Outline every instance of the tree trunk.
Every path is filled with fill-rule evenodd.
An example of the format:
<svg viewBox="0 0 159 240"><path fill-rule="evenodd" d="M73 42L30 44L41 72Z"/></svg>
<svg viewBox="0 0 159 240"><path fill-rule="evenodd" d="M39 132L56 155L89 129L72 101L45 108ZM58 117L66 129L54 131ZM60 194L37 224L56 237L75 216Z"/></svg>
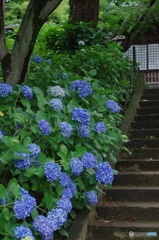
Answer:
<svg viewBox="0 0 159 240"><path fill-rule="evenodd" d="M71 0L69 1L70 9L70 15L69 17L71 18L70 23L75 24L78 22L91 22L94 24L91 26L96 27L97 27L99 15L99 4L100 0Z"/></svg>
<svg viewBox="0 0 159 240"><path fill-rule="evenodd" d="M34 0L30 0L26 11L21 24L14 43L13 50L11 54L9 54L6 45L5 38L4 21L3 0L0 0L0 60L1 62L4 81L5 82L12 85L18 83L24 82L27 75L28 67L30 59L34 46L36 40L39 32L42 26L48 17L56 8L63 0L39 0L41 1Z"/></svg>

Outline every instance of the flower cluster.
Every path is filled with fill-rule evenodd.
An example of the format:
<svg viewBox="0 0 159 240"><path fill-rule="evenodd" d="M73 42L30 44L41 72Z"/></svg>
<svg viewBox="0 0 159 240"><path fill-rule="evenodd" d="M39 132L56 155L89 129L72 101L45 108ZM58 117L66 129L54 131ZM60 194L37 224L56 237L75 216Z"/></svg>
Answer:
<svg viewBox="0 0 159 240"><path fill-rule="evenodd" d="M24 238L28 236L29 238L30 236L32 240L33 238L34 240L33 235L30 229L26 227L22 226L19 226L13 229L14 235L16 238L20 239Z"/></svg>
<svg viewBox="0 0 159 240"><path fill-rule="evenodd" d="M73 130L72 126L66 122L61 122L59 125L60 129L61 127L62 133L61 131L62 136L67 137L69 137L71 133Z"/></svg>
<svg viewBox="0 0 159 240"><path fill-rule="evenodd" d="M55 99L51 99L49 102L49 105L56 111L60 111L62 108L62 103L61 99L57 98L53 98Z"/></svg>
<svg viewBox="0 0 159 240"><path fill-rule="evenodd" d="M5 97L9 95L12 91L12 86L8 84L4 83L0 83L0 95L1 97Z"/></svg>
<svg viewBox="0 0 159 240"><path fill-rule="evenodd" d="M33 93L32 89L28 86L25 85L21 87L22 93L22 94L25 98L25 100L29 100L32 99L33 95Z"/></svg>
<svg viewBox="0 0 159 240"><path fill-rule="evenodd" d="M104 163L100 163L97 168L95 175L96 175L96 179L98 182L104 184L102 185L112 184L114 178L113 171L113 170L108 162L102 162Z"/></svg>
<svg viewBox="0 0 159 240"><path fill-rule="evenodd" d="M63 89L59 86L53 86L55 87L51 87L50 92L53 97L60 97L61 98L65 96L65 93Z"/></svg>
<svg viewBox="0 0 159 240"><path fill-rule="evenodd" d="M0 131L0 138L1 138L5 135L4 131ZM0 142L2 142L1 140Z"/></svg>
<svg viewBox="0 0 159 240"><path fill-rule="evenodd" d="M21 153L15 152L15 154L20 156L24 158L22 159L14 159L14 163L15 167L19 168L21 170L25 169L30 167L30 159L29 154L25 153Z"/></svg>
<svg viewBox="0 0 159 240"><path fill-rule="evenodd" d="M75 195L76 191L76 184L72 182L68 185L70 186L68 186L64 188L63 187L62 197L65 198L70 199Z"/></svg>
<svg viewBox="0 0 159 240"><path fill-rule="evenodd" d="M80 124L79 124L78 128L78 132L79 136L83 137L81 138L85 138L89 137L90 133L90 129L88 125Z"/></svg>
<svg viewBox="0 0 159 240"><path fill-rule="evenodd" d="M74 108L72 112L72 120L78 121L80 123L85 125L89 125L90 121L90 115L86 109L80 108Z"/></svg>
<svg viewBox="0 0 159 240"><path fill-rule="evenodd" d="M63 73L62 76L63 80L65 78L68 78L68 74L67 73Z"/></svg>
<svg viewBox="0 0 159 240"><path fill-rule="evenodd" d="M106 107L110 110L111 110L112 113L119 113L121 109L119 105L113 100L108 100L106 103Z"/></svg>
<svg viewBox="0 0 159 240"><path fill-rule="evenodd" d="M64 187L69 187L70 186L72 182L70 177L67 173L63 172L61 172L60 179L59 183Z"/></svg>
<svg viewBox="0 0 159 240"><path fill-rule="evenodd" d="M61 209L67 213L69 213L72 209L72 204L70 200L66 198L62 197L57 203L57 208L60 209Z"/></svg>
<svg viewBox="0 0 159 240"><path fill-rule="evenodd" d="M89 191L87 192L86 193L86 197L89 204L92 205L96 204L98 201L97 193L94 191Z"/></svg>
<svg viewBox="0 0 159 240"><path fill-rule="evenodd" d="M67 213L61 209L60 208L58 209L52 209L52 210L48 212L48 218L52 220L57 225L57 229L58 229L66 222L67 218Z"/></svg>
<svg viewBox="0 0 159 240"><path fill-rule="evenodd" d="M48 64L52 64L52 61L48 59L49 60L46 60L47 65Z"/></svg>
<svg viewBox="0 0 159 240"><path fill-rule="evenodd" d="M7 197L5 200L5 202L1 197L0 200L0 205L4 205L8 203L9 201Z"/></svg>
<svg viewBox="0 0 159 240"><path fill-rule="evenodd" d="M16 200L14 203L13 212L14 210L15 216L18 219L23 219L27 217L32 213L36 206L36 202L35 198L29 195L27 191L21 188L21 192L20 192L22 199L23 200Z"/></svg>
<svg viewBox="0 0 159 240"><path fill-rule="evenodd" d="M97 159L92 153L88 152L86 152L83 156L81 160L82 161L85 168L88 169L95 168L97 165Z"/></svg>
<svg viewBox="0 0 159 240"><path fill-rule="evenodd" d="M45 164L44 168L44 172L46 177L49 182L52 182L60 178L61 174L61 167L57 164L51 161L49 161Z"/></svg>
<svg viewBox="0 0 159 240"><path fill-rule="evenodd" d="M79 176L83 170L83 163L81 162L82 161L77 158L73 158L70 162L71 170L71 172L75 175Z"/></svg>
<svg viewBox="0 0 159 240"><path fill-rule="evenodd" d="M28 145L28 150L30 151L31 155L32 158L35 159L37 158L41 151L40 147L37 145L33 143Z"/></svg>
<svg viewBox="0 0 159 240"><path fill-rule="evenodd" d="M34 62L39 63L43 61L44 60L40 57L36 55L34 55L33 60Z"/></svg>
<svg viewBox="0 0 159 240"><path fill-rule="evenodd" d="M107 130L105 124L102 122L97 122L94 126L94 130L98 133L103 133Z"/></svg>
<svg viewBox="0 0 159 240"><path fill-rule="evenodd" d="M76 80L72 82L70 88L73 92L74 91L77 89L78 91L79 97L83 98L87 96L92 94L92 89L90 85L89 85L87 81L83 80Z"/></svg>
<svg viewBox="0 0 159 240"><path fill-rule="evenodd" d="M49 123L50 122L45 121L47 120L42 119L39 123L38 121L38 126L40 129L43 135L49 135L51 132L51 127Z"/></svg>

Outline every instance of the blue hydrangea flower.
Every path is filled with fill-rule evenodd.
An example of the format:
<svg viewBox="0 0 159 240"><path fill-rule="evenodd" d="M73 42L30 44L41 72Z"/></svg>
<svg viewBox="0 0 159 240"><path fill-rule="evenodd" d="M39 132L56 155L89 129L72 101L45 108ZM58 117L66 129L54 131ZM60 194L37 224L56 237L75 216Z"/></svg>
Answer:
<svg viewBox="0 0 159 240"><path fill-rule="evenodd" d="M18 129L23 129L25 127L21 124L17 124L16 127Z"/></svg>
<svg viewBox="0 0 159 240"><path fill-rule="evenodd" d="M72 182L70 177L67 173L63 172L61 172L60 179L59 183L64 187L69 187L71 183Z"/></svg>
<svg viewBox="0 0 159 240"><path fill-rule="evenodd" d="M90 115L86 109L80 108L74 108L72 112L72 120L78 121L80 123L85 125L89 125L90 121Z"/></svg>
<svg viewBox="0 0 159 240"><path fill-rule="evenodd" d="M106 102L106 106L110 111L111 109L111 112L115 113L119 113L121 109L119 105L113 100L109 100Z"/></svg>
<svg viewBox="0 0 159 240"><path fill-rule="evenodd" d="M4 131L0 131L0 138L2 138L5 134L5 132ZM0 142L2 142L1 139Z"/></svg>
<svg viewBox="0 0 159 240"><path fill-rule="evenodd" d="M46 60L47 65L48 64L52 64L52 61L50 60Z"/></svg>
<svg viewBox="0 0 159 240"><path fill-rule="evenodd" d="M52 219L44 216L42 215L40 215L34 219L33 225L34 229L40 233L42 237L43 240L52 240L53 238L53 232L57 230L57 226L56 222L52 221Z"/></svg>
<svg viewBox="0 0 159 240"><path fill-rule="evenodd" d="M49 135L51 132L51 127L49 123L50 122L46 122L48 121L42 119L39 123L38 121L38 126L40 129L43 135Z"/></svg>
<svg viewBox="0 0 159 240"><path fill-rule="evenodd" d="M19 153L15 152L15 154L21 156L25 158L23 159L15 159L14 162L15 167L19 168L21 170L25 169L30 167L30 159L29 154L25 153Z"/></svg>
<svg viewBox="0 0 159 240"><path fill-rule="evenodd" d="M65 96L65 93L63 89L59 86L53 86L55 87L51 87L50 92L52 96L56 97L60 97L61 98Z"/></svg>
<svg viewBox="0 0 159 240"><path fill-rule="evenodd" d="M0 83L0 95L1 97L5 97L9 95L12 91L12 86L8 84L4 83Z"/></svg>
<svg viewBox="0 0 159 240"><path fill-rule="evenodd" d="M37 158L41 151L40 147L36 144L34 143L28 145L28 150L30 151L31 155L32 158L35 159Z"/></svg>
<svg viewBox="0 0 159 240"><path fill-rule="evenodd" d="M81 136L83 138L88 138L90 134L90 129L88 125L80 124L78 128L78 132L79 136Z"/></svg>
<svg viewBox="0 0 159 240"><path fill-rule="evenodd" d="M62 136L67 137L69 137L71 133L73 130L72 126L66 122L61 122L59 125L60 129L61 127L62 133L61 131Z"/></svg>
<svg viewBox="0 0 159 240"><path fill-rule="evenodd" d="M66 222L67 218L67 213L61 209L60 208L58 209L52 209L52 210L48 212L48 218L52 220L57 225L57 229L61 229L59 228Z"/></svg>
<svg viewBox="0 0 159 240"><path fill-rule="evenodd" d="M48 181L51 182L56 180L60 178L61 174L61 167L57 164L51 161L49 161L45 164L44 169L45 176L46 176Z"/></svg>
<svg viewBox="0 0 159 240"><path fill-rule="evenodd" d="M95 168L97 165L97 159L92 153L88 152L86 152L83 156L81 160L82 160L84 167L87 169Z"/></svg>
<svg viewBox="0 0 159 240"><path fill-rule="evenodd" d="M25 100L31 100L33 96L33 90L28 86L25 85L21 87L22 91L22 95L24 96Z"/></svg>
<svg viewBox="0 0 159 240"><path fill-rule="evenodd" d="M70 200L66 198L62 197L57 203L57 208L60 209L61 209L67 213L69 213L72 209L72 204Z"/></svg>
<svg viewBox="0 0 159 240"><path fill-rule="evenodd" d="M33 235L31 231L28 227L21 226L17 226L17 227L13 229L14 235L16 238L21 239L26 237L27 236L33 237L31 238L34 239L33 236Z"/></svg>
<svg viewBox="0 0 159 240"><path fill-rule="evenodd" d="M39 63L43 61L44 60L40 57L36 55L34 55L33 60L34 62Z"/></svg>
<svg viewBox="0 0 159 240"><path fill-rule="evenodd" d="M51 99L49 102L49 105L56 111L60 111L62 108L62 103L61 99L57 98L53 98L55 99Z"/></svg>
<svg viewBox="0 0 159 240"><path fill-rule="evenodd" d="M69 184L70 185L64 188L63 189L62 194L62 198L64 198L71 199L75 194L77 190L76 184L72 182Z"/></svg>
<svg viewBox="0 0 159 240"><path fill-rule="evenodd" d="M72 91L75 91L77 88L79 97L83 98L87 96L92 94L92 89L90 85L89 85L87 81L83 80L76 80L72 82L70 88Z"/></svg>
<svg viewBox="0 0 159 240"><path fill-rule="evenodd" d="M41 163L37 160L34 162L34 166L37 167L41 166Z"/></svg>
<svg viewBox="0 0 159 240"><path fill-rule="evenodd" d="M82 173L83 169L83 163L81 162L82 161L77 158L74 158L70 161L71 171L73 174L78 176Z"/></svg>
<svg viewBox="0 0 159 240"><path fill-rule="evenodd" d="M97 122L94 126L94 130L99 133L102 133L106 132L107 129L106 128L105 124L102 122Z"/></svg>
<svg viewBox="0 0 159 240"><path fill-rule="evenodd" d="M97 168L95 175L96 175L96 179L98 182L104 184L102 185L112 184L114 178L113 171L113 170L108 162L102 162L104 163L100 163Z"/></svg>
<svg viewBox="0 0 159 240"><path fill-rule="evenodd" d="M0 198L0 205L4 205L8 203L9 201L7 197L5 200L4 202L2 198Z"/></svg>
<svg viewBox="0 0 159 240"><path fill-rule="evenodd" d="M13 210L16 218L19 219L23 219L30 216L30 215L34 210L36 206L36 199L33 197L29 195L27 191L21 188L21 192L20 193L22 197L22 200L16 200L14 203L14 205Z"/></svg>
<svg viewBox="0 0 159 240"><path fill-rule="evenodd" d="M63 73L62 76L62 78L65 78L63 79L68 78L68 74L67 73Z"/></svg>
<svg viewBox="0 0 159 240"><path fill-rule="evenodd" d="M94 191L89 191L87 192L86 193L86 197L89 204L92 205L96 204L98 201L97 193Z"/></svg>

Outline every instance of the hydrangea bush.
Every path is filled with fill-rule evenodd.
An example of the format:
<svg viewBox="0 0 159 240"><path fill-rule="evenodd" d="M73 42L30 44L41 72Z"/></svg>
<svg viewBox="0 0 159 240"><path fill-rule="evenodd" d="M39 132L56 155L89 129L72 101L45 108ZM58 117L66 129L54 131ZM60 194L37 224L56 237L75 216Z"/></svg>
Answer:
<svg viewBox="0 0 159 240"><path fill-rule="evenodd" d="M119 143L127 140L122 136L118 127L122 120L122 116L120 112L121 107L114 96L110 97L106 92L100 81L88 77L80 80L69 78L69 74L63 73L56 80L36 85L36 80L32 86L32 81L25 82L25 85L16 85L12 87L7 84L0 84L0 100L1 104L0 115L0 162L1 166L0 171L1 178L0 187L0 219L1 223L0 228L0 236L2 240L14 240L18 239L33 240L51 240L60 234L68 236L66 228L76 216L76 209L89 208L98 202L98 182L108 187L112 184L115 172L107 160L108 158L115 162L116 160L114 152L119 148ZM34 60L36 64L44 64L44 61L34 55Z"/></svg>

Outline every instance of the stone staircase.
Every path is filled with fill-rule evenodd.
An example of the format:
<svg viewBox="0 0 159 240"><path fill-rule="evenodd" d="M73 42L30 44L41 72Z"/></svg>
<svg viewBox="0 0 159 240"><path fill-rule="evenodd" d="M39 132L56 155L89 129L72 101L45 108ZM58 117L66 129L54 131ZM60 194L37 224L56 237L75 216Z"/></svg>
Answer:
<svg viewBox="0 0 159 240"><path fill-rule="evenodd" d="M130 137L130 142L126 144L127 148L133 153L130 155L126 152L122 152L115 168L120 173L114 177L113 187L104 189L105 194L103 198L103 201L96 206L96 218L95 222L91 222L88 226L87 240L120 240L139 239L137 240L159 239L159 89L150 89L145 90L134 120L131 125L131 129L129 133Z"/></svg>

